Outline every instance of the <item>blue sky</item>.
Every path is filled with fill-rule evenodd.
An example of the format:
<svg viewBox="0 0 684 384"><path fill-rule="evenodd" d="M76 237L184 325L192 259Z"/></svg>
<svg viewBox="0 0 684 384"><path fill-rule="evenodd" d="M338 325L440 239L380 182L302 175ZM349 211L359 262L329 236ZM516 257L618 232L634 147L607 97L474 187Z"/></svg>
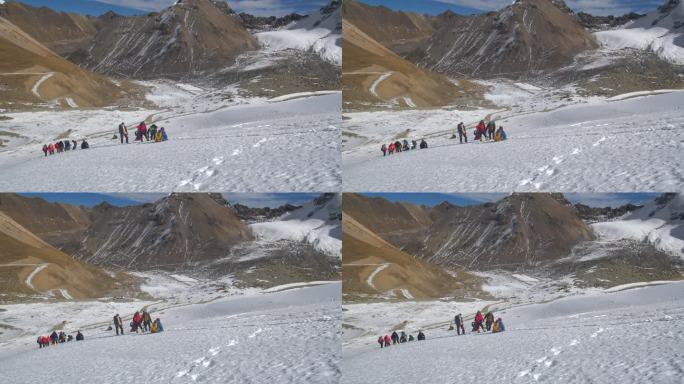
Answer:
<svg viewBox="0 0 684 384"><path fill-rule="evenodd" d="M139 14L160 10L174 4L177 0L18 0L25 3L36 6L47 6L56 10L94 15L99 15L111 10L124 15ZM234 0L228 2L231 7L238 12L245 12L265 16L280 16L294 12L308 14L330 2L326 0Z"/></svg>
<svg viewBox="0 0 684 384"><path fill-rule="evenodd" d="M164 197L167 194L153 193L133 193L121 194L115 193L109 194L87 193L22 193L23 196L39 197L51 202L65 203L75 205L83 205L87 207L92 207L101 203L106 202L115 206L122 206L139 205L149 202L153 202ZM252 207L277 207L289 203L295 205L300 205L317 197L320 194L300 193L265 193L261 194L251 193L223 193L225 199L232 203L238 203Z"/></svg>
<svg viewBox="0 0 684 384"><path fill-rule="evenodd" d="M434 206L446 201L459 206L467 206L481 204L499 200L508 195L501 193L474 193L452 194L428 193L364 193L365 196L377 197L381 197L394 202L403 202L421 205ZM604 207L608 206L617 207L630 203L638 205L642 205L661 195L657 193L608 193L602 194L586 193L582 194L578 193L565 194L564 196L573 203L582 203L586 205L597 207Z"/></svg>
<svg viewBox="0 0 684 384"><path fill-rule="evenodd" d="M419 1L413 0L360 0L365 3L375 5L383 5L391 9L408 11L421 13L438 14L448 10L461 14L467 14L480 13L493 10L498 10L512 3L512 0L423 0ZM577 12L582 11L597 15L621 15L633 11L643 13L653 10L658 6L663 4L666 0L565 0L567 5Z"/></svg>

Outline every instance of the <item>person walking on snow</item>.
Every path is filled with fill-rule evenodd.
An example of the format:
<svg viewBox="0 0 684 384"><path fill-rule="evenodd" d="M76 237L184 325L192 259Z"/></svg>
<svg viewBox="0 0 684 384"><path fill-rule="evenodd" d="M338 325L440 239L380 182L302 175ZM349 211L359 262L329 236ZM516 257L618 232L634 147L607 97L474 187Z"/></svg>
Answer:
<svg viewBox="0 0 684 384"><path fill-rule="evenodd" d="M380 344L381 350L384 346L384 339L382 335L378 337L378 343Z"/></svg>
<svg viewBox="0 0 684 384"><path fill-rule="evenodd" d="M77 148L77 142L76 140L72 140L72 150L76 150Z"/></svg>
<svg viewBox="0 0 684 384"><path fill-rule="evenodd" d="M151 330L151 326L152 322L150 314L145 310L144 309L142 317L143 323L143 330L148 332Z"/></svg>
<svg viewBox="0 0 684 384"><path fill-rule="evenodd" d="M137 140L138 138L142 144L143 140L143 136L144 137L148 140L150 139L147 136L147 127L144 121L143 121L138 125L137 130Z"/></svg>
<svg viewBox="0 0 684 384"><path fill-rule="evenodd" d="M128 130L123 121L119 126L118 128L120 140L120 143L123 144L124 142L124 137L127 145L129 142L128 134Z"/></svg>
<svg viewBox="0 0 684 384"><path fill-rule="evenodd" d="M477 126L476 128L477 130L478 136L477 134L476 140L478 140L482 141L482 137L485 135L486 131L486 126L483 120L481 120Z"/></svg>
<svg viewBox="0 0 684 384"><path fill-rule="evenodd" d="M156 141L157 127L155 124L152 124L149 128L148 130L149 140L152 141Z"/></svg>
<svg viewBox="0 0 684 384"><path fill-rule="evenodd" d="M135 312L135 313L132 320L133 320L132 332L133 331L137 333L138 333L138 329L141 328L142 318L142 317L139 312Z"/></svg>
<svg viewBox="0 0 684 384"><path fill-rule="evenodd" d="M44 153L45 157L49 156L48 155L48 147L45 143L42 148L42 150Z"/></svg>
<svg viewBox="0 0 684 384"><path fill-rule="evenodd" d="M465 335L465 330L463 325L463 321L461 313L459 313L459 314L455 316L454 321L458 336L462 334Z"/></svg>
<svg viewBox="0 0 684 384"><path fill-rule="evenodd" d="M477 311L477 312L474 319L475 327L474 327L477 332L480 333L480 330L481 328L484 333L484 328L482 322L484 321L484 317L480 311Z"/></svg>
<svg viewBox="0 0 684 384"><path fill-rule="evenodd" d="M385 335L384 339L385 345L385 347L387 347L391 345L391 341L392 341L389 335Z"/></svg>
<svg viewBox="0 0 684 384"><path fill-rule="evenodd" d="M396 331L393 331L392 335L391 333L392 344L396 344L399 343L399 337Z"/></svg>
<svg viewBox="0 0 684 384"><path fill-rule="evenodd" d="M80 330L78 332L77 330L76 341L83 341L84 339L84 335L82 334Z"/></svg>
<svg viewBox="0 0 684 384"><path fill-rule="evenodd" d="M417 338L418 341L424 340L426 339L425 334L421 331L423 330L419 330L419 332Z"/></svg>
<svg viewBox="0 0 684 384"><path fill-rule="evenodd" d="M427 142L423 139L421 139L420 145L420 149L427 149L428 147L428 146Z"/></svg>
<svg viewBox="0 0 684 384"><path fill-rule="evenodd" d="M487 137L489 140L493 140L494 138L495 133L496 129L496 125L494 121L492 119L487 125Z"/></svg>
<svg viewBox="0 0 684 384"><path fill-rule="evenodd" d="M486 326L486 330L489 331L491 330L491 327L494 322L494 316L492 312L491 311L486 314L485 319Z"/></svg>
<svg viewBox="0 0 684 384"><path fill-rule="evenodd" d="M116 335L119 335L119 331L121 331L121 335L123 335L124 331L123 330L122 320L118 313L113 317L114 326L116 329Z"/></svg>
<svg viewBox="0 0 684 384"><path fill-rule="evenodd" d="M460 122L457 127L458 137L459 135L459 141L461 144L465 141L466 144L467 142L467 135L465 126L463 122Z"/></svg>
<svg viewBox="0 0 684 384"><path fill-rule="evenodd" d="M387 148L386 144L382 144L381 148L382 154L383 152L383 157L385 157L387 153Z"/></svg>
<svg viewBox="0 0 684 384"><path fill-rule="evenodd" d="M390 155L392 155L394 153L396 148L395 149L395 145L394 143L390 143L389 148L388 146L389 154Z"/></svg>

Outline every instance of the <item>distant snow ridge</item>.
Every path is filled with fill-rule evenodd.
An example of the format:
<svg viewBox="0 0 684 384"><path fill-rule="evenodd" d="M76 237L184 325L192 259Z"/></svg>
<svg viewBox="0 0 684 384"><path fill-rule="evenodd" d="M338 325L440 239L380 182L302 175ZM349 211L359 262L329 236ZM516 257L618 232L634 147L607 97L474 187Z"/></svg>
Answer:
<svg viewBox="0 0 684 384"><path fill-rule="evenodd" d="M287 240L298 241L304 241L310 244L316 249L328 255L341 257L341 194L324 194L294 211L285 214L275 221L251 224L252 231L259 239L269 241Z"/></svg>
<svg viewBox="0 0 684 384"><path fill-rule="evenodd" d="M648 14L644 17L628 23L621 29L597 32L593 35L605 48L615 49L631 48L645 50L650 50L666 61L679 65L684 65L684 3L679 0L671 0L655 11Z"/></svg>
<svg viewBox="0 0 684 384"><path fill-rule="evenodd" d="M333 1L327 6L298 21L292 23L280 30L257 33L256 36L260 43L270 50L277 51L292 49L315 52L325 60L334 64L340 66L342 58L341 37L341 2Z"/></svg>
<svg viewBox="0 0 684 384"><path fill-rule="evenodd" d="M592 228L601 237L609 240L630 239L649 242L659 249L680 257L684 259L684 194L665 194L642 208L627 215L620 220L593 224Z"/></svg>

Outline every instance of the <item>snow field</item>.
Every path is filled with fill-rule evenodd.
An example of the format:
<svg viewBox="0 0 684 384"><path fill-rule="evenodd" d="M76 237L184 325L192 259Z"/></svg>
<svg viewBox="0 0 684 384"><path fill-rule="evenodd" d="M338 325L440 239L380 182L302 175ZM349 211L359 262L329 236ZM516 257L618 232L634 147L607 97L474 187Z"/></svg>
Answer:
<svg viewBox="0 0 684 384"><path fill-rule="evenodd" d="M34 337L26 345L12 344L0 348L0 380L4 383L17 383L47 381L60 383L117 382L134 382L142 378L151 383L188 382L297 383L301 382L324 383L338 383L340 378L339 315L340 283L335 283L306 288L295 289L255 296L222 299L207 303L184 306L156 311L152 308L152 317L161 317L165 331L158 334L131 334L126 332L124 336L114 336L112 331L103 331L101 327L85 332L85 342L74 342L38 350ZM57 366L62 369L34 369Z"/></svg>
<svg viewBox="0 0 684 384"><path fill-rule="evenodd" d="M310 244L316 249L330 256L341 257L342 241L340 221L337 217L341 208L341 194L338 194L324 204L318 205L313 201L308 202L298 209L287 213L272 221L251 224L250 227L259 240L267 242L274 242L280 240L290 240L298 242L304 241Z"/></svg>
<svg viewBox="0 0 684 384"><path fill-rule="evenodd" d="M381 381L390 375L394 383L429 383L478 382L485 378L493 382L532 383L615 383L640 383L645 381L657 383L680 383L682 367L681 351L684 344L684 282L670 284L634 289L613 293L595 293L539 304L520 306L494 312L495 317L502 317L507 331L497 334L478 334L469 332L464 336L456 336L454 331L446 331L446 324L426 332L427 340L380 349L376 342L377 335L363 335L369 345L345 344L343 351L342 383L364 383ZM452 308L444 307L442 313L434 312L434 323L452 316L457 309L466 315L461 303L454 303ZM358 309L354 315L372 323L374 312ZM470 320L465 325L468 332Z"/></svg>
<svg viewBox="0 0 684 384"><path fill-rule="evenodd" d="M530 191L591 191L595 192L622 191L669 191L684 182L684 162L681 155L684 144L681 132L684 128L684 113L681 108L684 93L673 92L613 101L589 99L582 103L547 110L544 105L536 105L527 110L508 112L504 110L452 111L444 110L359 113L346 114L350 119L343 123L343 131L363 137L349 141L343 150L344 189L350 191L472 191L495 190ZM508 140L501 142L473 142L472 128L477 122L490 114L507 132ZM418 140L425 138L429 145L428 150L415 150L382 158L380 145L405 138ZM460 121L466 122L469 132L469 145L458 145L458 139L450 139Z"/></svg>
<svg viewBox="0 0 684 384"><path fill-rule="evenodd" d="M14 119L2 125L25 137L10 142L8 149L0 153L1 178L0 189L7 191L48 191L63 190L100 191L188 191L229 190L238 192L257 191L306 191L337 190L341 182L339 159L340 92L320 95L299 95L294 99L277 102L259 100L212 110L193 111L204 96L191 97L179 91L180 97L167 101L167 105L188 103L193 100L191 105L164 112L154 111L125 112L102 110L26 113L8 114ZM44 158L41 149L43 142L52 141L70 129L69 138L88 138L91 147L88 151L76 150ZM135 143L132 122L137 122L150 115L159 127L166 127L170 140L162 143ZM117 125L122 121L129 124L129 145L122 145L111 136L118 133ZM22 177L27 174L34 175L30 178ZM53 177L65 174L69 177Z"/></svg>

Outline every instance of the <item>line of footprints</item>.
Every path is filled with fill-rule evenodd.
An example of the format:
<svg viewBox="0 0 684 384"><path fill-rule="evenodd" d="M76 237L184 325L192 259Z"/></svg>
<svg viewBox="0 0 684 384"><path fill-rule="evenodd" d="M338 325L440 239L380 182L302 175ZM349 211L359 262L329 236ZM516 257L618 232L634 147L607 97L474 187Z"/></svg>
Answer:
<svg viewBox="0 0 684 384"><path fill-rule="evenodd" d="M194 382L200 380L202 372L203 372L212 367L215 363L213 358L221 352L221 347L213 347L208 350L206 355L195 360L191 363L189 368L180 371L174 376L178 379L183 378L187 378ZM262 328L258 328L247 337L251 339L255 337L264 331ZM231 339L226 347L231 347L238 344L238 339Z"/></svg>
<svg viewBox="0 0 684 384"><path fill-rule="evenodd" d="M543 183L542 179L545 177L551 177L557 174L558 170L554 166L558 166L565 161L566 155L559 155L552 158L553 164L548 164L541 167L536 170L531 177L520 181L519 185L522 186L532 185L536 189L541 189ZM581 147L575 147L568 156L576 156L582 153ZM602 137L591 145L593 147L597 147L607 140L607 137Z"/></svg>
<svg viewBox="0 0 684 384"><path fill-rule="evenodd" d="M518 372L518 379L527 377L532 379L536 382L541 378L544 371L545 370L552 367L555 363L554 357L560 355L562 351L562 347L554 347L549 350L551 357L544 356L536 360L533 366L529 369ZM590 335L590 338L597 338L600 334L604 332L604 328L600 328ZM568 347L577 347L580 343L580 339L573 339L568 345Z"/></svg>

